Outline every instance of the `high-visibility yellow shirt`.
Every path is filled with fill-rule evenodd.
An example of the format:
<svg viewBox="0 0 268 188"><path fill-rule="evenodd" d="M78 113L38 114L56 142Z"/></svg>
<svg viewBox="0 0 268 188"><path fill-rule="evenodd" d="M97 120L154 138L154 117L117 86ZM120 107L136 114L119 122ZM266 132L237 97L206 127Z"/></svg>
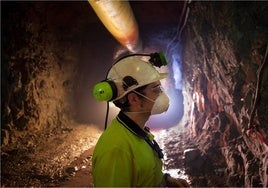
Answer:
<svg viewBox="0 0 268 188"><path fill-rule="evenodd" d="M161 184L163 175L162 170L162 162L155 151L153 150L145 140L129 130L121 123L116 117L111 123L108 127L103 133L99 139L94 150L92 161L92 169L94 184L94 186L99 187L149 187L158 186Z"/></svg>

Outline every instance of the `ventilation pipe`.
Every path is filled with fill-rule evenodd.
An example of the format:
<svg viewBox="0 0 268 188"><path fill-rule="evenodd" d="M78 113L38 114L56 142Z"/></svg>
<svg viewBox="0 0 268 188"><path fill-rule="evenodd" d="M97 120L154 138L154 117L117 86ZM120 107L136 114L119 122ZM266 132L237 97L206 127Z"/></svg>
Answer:
<svg viewBox="0 0 268 188"><path fill-rule="evenodd" d="M95 12L104 25L111 34L124 46L130 51L135 53L141 51L142 47L142 45L139 37L139 33L138 26L130 5L128 1L122 1L100 0L88 0L88 1Z"/></svg>

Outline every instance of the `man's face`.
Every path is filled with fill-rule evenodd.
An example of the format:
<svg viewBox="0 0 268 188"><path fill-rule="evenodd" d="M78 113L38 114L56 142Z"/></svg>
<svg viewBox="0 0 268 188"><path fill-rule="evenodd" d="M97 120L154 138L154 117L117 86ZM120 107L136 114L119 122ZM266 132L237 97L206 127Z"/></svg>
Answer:
<svg viewBox="0 0 268 188"><path fill-rule="evenodd" d="M150 99L153 100L151 101L145 98L143 96L142 100L142 104L141 102L143 108L147 110L151 111L152 108L154 104L154 102L151 102L153 101L157 100L156 99L163 91L161 87L161 82L159 81L155 81L157 82L152 83L147 86L143 92L144 95Z"/></svg>

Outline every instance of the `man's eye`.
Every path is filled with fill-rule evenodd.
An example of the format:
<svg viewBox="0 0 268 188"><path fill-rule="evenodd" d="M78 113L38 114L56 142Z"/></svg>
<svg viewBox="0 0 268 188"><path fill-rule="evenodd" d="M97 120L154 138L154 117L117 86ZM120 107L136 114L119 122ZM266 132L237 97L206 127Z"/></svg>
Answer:
<svg viewBox="0 0 268 188"><path fill-rule="evenodd" d="M158 86L153 88L152 87L152 91L157 94L162 92L163 90L162 86Z"/></svg>

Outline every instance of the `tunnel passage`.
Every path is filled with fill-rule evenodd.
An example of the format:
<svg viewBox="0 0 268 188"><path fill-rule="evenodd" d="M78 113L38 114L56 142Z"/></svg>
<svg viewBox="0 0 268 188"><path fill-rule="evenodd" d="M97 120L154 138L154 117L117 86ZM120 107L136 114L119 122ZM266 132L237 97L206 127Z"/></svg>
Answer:
<svg viewBox="0 0 268 188"><path fill-rule="evenodd" d="M122 47L103 27L87 2L4 2L0 3L2 8L1 90L2 94L1 107L1 149L1 180L3 186L57 186L57 179L64 176L64 167L86 150L92 147L100 132L97 127L103 128L105 106L91 100L90 91L94 83L104 78L114 56ZM191 179L193 186L267 186L267 57L267 2L192 2L188 4L189 14L180 40L174 41L181 45L181 54L182 86L181 93L184 105L183 116L178 125L166 131L167 138L163 144L170 160L168 164L170 168L183 167ZM131 3L146 50L165 50L167 43L164 39L171 39L177 32L180 13L183 5L178 2L146 2L138 1ZM177 131L183 127L184 132Z"/></svg>

